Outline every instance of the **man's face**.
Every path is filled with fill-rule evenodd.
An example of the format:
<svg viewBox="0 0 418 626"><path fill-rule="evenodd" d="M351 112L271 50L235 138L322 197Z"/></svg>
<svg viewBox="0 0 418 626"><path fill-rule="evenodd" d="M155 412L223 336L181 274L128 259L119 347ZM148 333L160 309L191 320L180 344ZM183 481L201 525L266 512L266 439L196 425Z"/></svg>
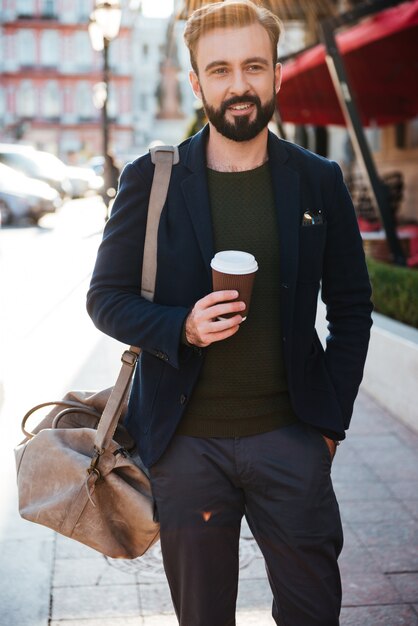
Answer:
<svg viewBox="0 0 418 626"><path fill-rule="evenodd" d="M259 23L239 28L217 28L202 36L197 45L196 60L198 75L194 72L190 73L191 84L195 94L202 99L208 119L220 134L235 141L247 141L253 139L266 127L274 112L276 94L280 87L281 65L273 66L271 43L266 31Z"/></svg>

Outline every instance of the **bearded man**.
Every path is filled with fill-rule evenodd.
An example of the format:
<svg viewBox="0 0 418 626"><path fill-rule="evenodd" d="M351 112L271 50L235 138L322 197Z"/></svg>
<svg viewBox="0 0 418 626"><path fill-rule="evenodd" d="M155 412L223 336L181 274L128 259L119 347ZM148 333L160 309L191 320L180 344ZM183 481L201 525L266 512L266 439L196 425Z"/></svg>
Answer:
<svg viewBox="0 0 418 626"><path fill-rule="evenodd" d="M246 0L211 3L193 13L185 27L185 40L190 52L192 89L203 102L209 123L203 130L179 146L180 163L174 167L158 233L158 267L154 302L141 298L139 285L149 196L154 167L147 154L125 167L99 252L88 298L88 309L97 327L114 338L143 348L133 385L126 424L149 471L160 522L163 561L180 626L234 626L239 564L238 553L241 520L245 516L264 557L273 597L273 619L282 626L336 626L339 622L341 587L337 560L342 546L342 527L330 473L337 442L344 439L363 372L371 323L370 286L354 210L338 165L278 138L268 130L280 87L281 68L276 55L281 23L271 12ZM213 291L210 264L215 251L242 250L256 256L258 266L248 319L241 315L245 306L236 290ZM314 329L320 281L330 329L325 351Z"/></svg>

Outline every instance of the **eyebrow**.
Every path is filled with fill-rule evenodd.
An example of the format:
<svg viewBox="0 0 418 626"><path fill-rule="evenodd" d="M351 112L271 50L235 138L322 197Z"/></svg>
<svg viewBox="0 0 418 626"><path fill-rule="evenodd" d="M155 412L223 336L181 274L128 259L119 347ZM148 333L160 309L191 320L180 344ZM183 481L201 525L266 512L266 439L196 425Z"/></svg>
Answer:
<svg viewBox="0 0 418 626"><path fill-rule="evenodd" d="M263 57L251 57L244 60L243 65L247 65L253 63L257 63L261 64L265 66L269 66L269 62ZM206 66L204 71L206 72L211 69L218 66L226 66L231 64L224 60L215 60L210 63Z"/></svg>

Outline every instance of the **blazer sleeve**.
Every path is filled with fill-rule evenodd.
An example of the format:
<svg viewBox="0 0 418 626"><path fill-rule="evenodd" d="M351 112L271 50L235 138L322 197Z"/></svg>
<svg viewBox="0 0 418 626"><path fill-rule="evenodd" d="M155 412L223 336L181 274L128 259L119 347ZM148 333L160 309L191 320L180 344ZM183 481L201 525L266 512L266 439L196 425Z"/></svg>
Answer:
<svg viewBox="0 0 418 626"><path fill-rule="evenodd" d="M326 305L329 335L326 340L325 356L327 368L337 395L344 419L345 429L349 426L354 404L362 378L372 323L371 314L373 307L371 303L371 289L361 237L353 205L338 165L333 162L334 178L333 192L327 212L327 240L324 259L322 281L322 299Z"/></svg>
<svg viewBox="0 0 418 626"><path fill-rule="evenodd" d="M183 352L189 349L182 345L181 338L183 323L189 311L188 307L170 306L155 302L149 302L140 295L140 286L149 197L152 182L153 166L145 161L148 157L127 165L121 175L118 192L98 252L90 286L87 296L87 310L97 328L121 342L139 347L178 369Z"/></svg>

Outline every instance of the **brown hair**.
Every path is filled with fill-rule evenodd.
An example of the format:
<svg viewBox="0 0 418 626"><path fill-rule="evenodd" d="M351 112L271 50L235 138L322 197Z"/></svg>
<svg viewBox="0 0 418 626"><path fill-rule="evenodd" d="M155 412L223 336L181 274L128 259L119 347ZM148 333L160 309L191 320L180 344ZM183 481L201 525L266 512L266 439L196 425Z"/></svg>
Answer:
<svg viewBox="0 0 418 626"><path fill-rule="evenodd" d="M196 53L197 44L202 35L216 28L241 27L256 23L260 24L266 30L271 42L273 55L273 64L277 64L277 48L280 35L282 31L282 24L279 18L266 8L259 6L250 0L226 0L206 5L194 11L186 22L184 33L184 39L189 51L192 68L197 74Z"/></svg>

